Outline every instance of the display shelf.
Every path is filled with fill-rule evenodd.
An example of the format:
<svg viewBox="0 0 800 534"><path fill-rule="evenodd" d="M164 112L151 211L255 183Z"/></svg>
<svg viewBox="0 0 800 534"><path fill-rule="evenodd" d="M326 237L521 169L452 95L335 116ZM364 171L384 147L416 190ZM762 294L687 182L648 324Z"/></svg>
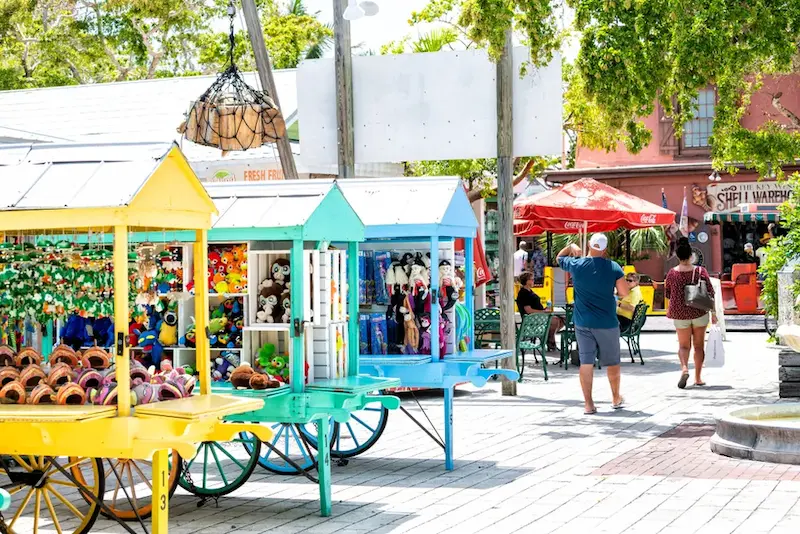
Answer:
<svg viewBox="0 0 800 534"><path fill-rule="evenodd" d="M243 327L243 332L255 332L278 331L289 331L291 326L289 323L256 323Z"/></svg>
<svg viewBox="0 0 800 534"><path fill-rule="evenodd" d="M323 391L354 394L374 392L391 387L395 387L400 385L400 380L393 378L381 378L363 375L357 375L334 379L320 380L308 386L307 389L313 391Z"/></svg>

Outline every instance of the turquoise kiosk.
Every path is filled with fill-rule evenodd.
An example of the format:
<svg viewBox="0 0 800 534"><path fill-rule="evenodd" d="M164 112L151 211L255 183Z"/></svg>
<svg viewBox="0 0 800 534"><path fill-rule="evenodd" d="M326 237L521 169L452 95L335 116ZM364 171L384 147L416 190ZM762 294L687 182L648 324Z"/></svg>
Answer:
<svg viewBox="0 0 800 534"><path fill-rule="evenodd" d="M391 396L375 396L371 393L400 385L399 378L359 375L357 246L364 238L364 226L335 181L284 182L205 184L219 212L208 235L210 246L246 247L247 281L241 293L210 295L212 309L220 300L241 299L245 311L239 360L255 367L268 346L267 358L288 357L289 382L280 387L267 389L235 388L225 379L212 383L212 392L264 399L263 409L238 415L235 420L270 424L275 431L272 443L262 443L254 436L245 433L232 443L204 442L195 457L186 461L178 483L186 490L201 497L217 498L243 486L257 465L279 474L301 474L319 484L322 516L331 514L330 443L335 439L340 425L349 423L352 413L375 403L385 410L398 408L399 398ZM280 282L287 300L280 313L266 313L274 310L274 286ZM204 354L197 348L196 358L219 358L218 353ZM164 236L179 242L183 236L177 233ZM336 250L328 245L335 242L342 246ZM316 467L318 479L311 474Z"/></svg>

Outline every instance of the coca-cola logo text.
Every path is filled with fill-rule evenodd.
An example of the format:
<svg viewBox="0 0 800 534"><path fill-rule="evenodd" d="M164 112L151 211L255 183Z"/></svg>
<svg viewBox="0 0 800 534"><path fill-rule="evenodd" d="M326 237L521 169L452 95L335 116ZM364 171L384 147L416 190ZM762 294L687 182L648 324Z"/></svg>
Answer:
<svg viewBox="0 0 800 534"><path fill-rule="evenodd" d="M653 214L643 214L640 219L642 224L655 224L656 222L656 216Z"/></svg>

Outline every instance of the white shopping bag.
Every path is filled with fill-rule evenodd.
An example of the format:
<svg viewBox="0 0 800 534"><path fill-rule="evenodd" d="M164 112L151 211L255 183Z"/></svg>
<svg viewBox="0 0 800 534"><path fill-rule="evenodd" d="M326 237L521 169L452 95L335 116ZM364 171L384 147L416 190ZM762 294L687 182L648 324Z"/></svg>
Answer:
<svg viewBox="0 0 800 534"><path fill-rule="evenodd" d="M710 328L705 350L705 358L704 367L709 368L722 367L724 366L725 354L722 337L722 333L720 329L717 325L712 325Z"/></svg>

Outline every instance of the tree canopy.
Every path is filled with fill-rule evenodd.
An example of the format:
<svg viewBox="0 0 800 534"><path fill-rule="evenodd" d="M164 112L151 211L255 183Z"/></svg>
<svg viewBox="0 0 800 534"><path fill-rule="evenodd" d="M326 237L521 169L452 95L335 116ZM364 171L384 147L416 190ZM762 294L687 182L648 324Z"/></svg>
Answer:
<svg viewBox="0 0 800 534"><path fill-rule="evenodd" d="M0 0L0 90L213 73L222 70L228 60L228 32L215 31L214 22L225 18L228 2L222 0L212 3L202 0ZM331 42L332 30L318 21L313 13L308 13L301 0L258 0L266 44L276 68L295 68L303 58L320 56ZM236 31L235 59L243 69L253 68L252 54L245 30Z"/></svg>
<svg viewBox="0 0 800 534"><path fill-rule="evenodd" d="M796 71L796 58L800 41L800 3L793 0L767 0L690 2L686 0L567 0L576 12L576 27L581 35L581 44L573 79L580 85L570 89L580 106L570 110L608 126L616 137L597 140L588 135L580 141L610 149L617 138L634 151L649 143L649 132L640 119L652 113L657 100L673 118L676 132L681 132L684 123L692 118L698 91L712 84L717 87L718 99L711 143L715 167L736 171L734 165L738 163L765 175L800 156L800 120L793 120L785 108L781 110L780 95L775 95L776 109L789 118L794 128L769 121L756 131L747 130L739 124L754 90L758 88L765 75L779 75Z"/></svg>

